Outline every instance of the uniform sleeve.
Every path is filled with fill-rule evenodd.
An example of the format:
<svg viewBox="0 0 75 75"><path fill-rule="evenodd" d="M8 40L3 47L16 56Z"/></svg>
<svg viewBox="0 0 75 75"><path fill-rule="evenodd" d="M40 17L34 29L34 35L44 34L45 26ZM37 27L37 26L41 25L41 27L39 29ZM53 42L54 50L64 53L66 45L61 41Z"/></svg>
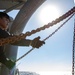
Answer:
<svg viewBox="0 0 75 75"><path fill-rule="evenodd" d="M17 41L16 42L11 44L11 45L20 46L29 46L29 45L31 41L32 40L25 39L21 39L23 40ZM14 36L15 35L10 35L7 31L0 29L0 38L5 38Z"/></svg>
<svg viewBox="0 0 75 75"><path fill-rule="evenodd" d="M16 42L11 44L11 45L22 46L29 46L31 41L32 40L27 39L23 39L21 40Z"/></svg>

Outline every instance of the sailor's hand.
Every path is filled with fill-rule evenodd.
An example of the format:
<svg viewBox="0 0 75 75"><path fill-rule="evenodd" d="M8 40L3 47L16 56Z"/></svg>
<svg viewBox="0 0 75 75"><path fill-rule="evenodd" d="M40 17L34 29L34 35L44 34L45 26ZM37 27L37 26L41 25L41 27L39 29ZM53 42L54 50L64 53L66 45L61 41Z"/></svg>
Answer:
<svg viewBox="0 0 75 75"><path fill-rule="evenodd" d="M39 48L40 47L44 44L46 43L44 41L40 41L40 37L38 37L34 39L31 41L31 46L35 48Z"/></svg>

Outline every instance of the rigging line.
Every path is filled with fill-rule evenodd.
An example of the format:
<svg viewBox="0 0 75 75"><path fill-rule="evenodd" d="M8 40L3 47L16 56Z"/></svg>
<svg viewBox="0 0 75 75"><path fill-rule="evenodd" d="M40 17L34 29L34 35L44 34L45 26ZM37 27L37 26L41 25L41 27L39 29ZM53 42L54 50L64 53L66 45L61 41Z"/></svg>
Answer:
<svg viewBox="0 0 75 75"><path fill-rule="evenodd" d="M71 15L75 12L75 7L73 7L73 8L63 15L56 19L50 23L48 23L48 24L36 29L37 30L32 30L30 33L29 31L24 34L17 35L12 37L5 38L3 39L4 38L0 39L0 46L11 43L13 43L22 39L26 38L26 37L41 31L41 30L45 30L45 29L50 27L56 24L65 19Z"/></svg>
<svg viewBox="0 0 75 75"><path fill-rule="evenodd" d="M70 20L74 15L73 13L62 25L61 23L61 26L60 26L53 32L51 32L53 33L49 35L49 36L42 40L45 41L58 31L61 27ZM23 55L16 60L15 62L19 61L21 59L31 52L31 51L35 49L36 48L33 48L31 49Z"/></svg>
<svg viewBox="0 0 75 75"><path fill-rule="evenodd" d="M74 21L74 25L73 38L73 42L72 55L72 75L74 75L75 71L75 18Z"/></svg>

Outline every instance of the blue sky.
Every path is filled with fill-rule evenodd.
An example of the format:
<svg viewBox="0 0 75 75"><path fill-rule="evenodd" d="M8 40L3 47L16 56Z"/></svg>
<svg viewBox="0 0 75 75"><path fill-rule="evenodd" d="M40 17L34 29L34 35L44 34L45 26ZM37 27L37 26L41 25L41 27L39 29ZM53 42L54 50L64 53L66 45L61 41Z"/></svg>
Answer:
<svg viewBox="0 0 75 75"><path fill-rule="evenodd" d="M73 36L73 31L74 21L74 17L70 19L69 22L68 22L57 32L51 37L47 40L45 42L45 46L44 44L41 48L37 49L33 49L35 50L33 51L24 58L18 62L16 63L20 65L16 66L18 67L20 71L30 71L40 73L42 75L54 74L53 75L59 74L57 75L62 74L62 75L64 74L66 75L68 72L70 75L72 68L72 52ZM23 32L24 33L28 31L30 31L37 28L42 26L46 24L39 19L42 19L43 17L39 15L42 10L43 9L48 5L56 7L57 11L58 9L59 16L63 15L65 13L69 10L74 6L74 1L72 0L46 0L36 11L32 16L28 22ZM37 33L29 37L26 38L28 39L32 39L38 36L40 36L42 41L45 38L54 31L57 27L61 25L64 21L61 22L55 26L54 26L43 31ZM32 48L33 47L19 47L18 50L18 57L19 57L26 52ZM47 13L47 14L51 14L50 16L50 20L52 16L56 14L56 12L51 9L48 11L47 12L51 11L52 12L54 13ZM14 17L14 13L18 11L14 11L9 14L14 18L16 15L16 13ZM41 15L45 15L46 14L41 14ZM46 20L45 18L44 22Z"/></svg>

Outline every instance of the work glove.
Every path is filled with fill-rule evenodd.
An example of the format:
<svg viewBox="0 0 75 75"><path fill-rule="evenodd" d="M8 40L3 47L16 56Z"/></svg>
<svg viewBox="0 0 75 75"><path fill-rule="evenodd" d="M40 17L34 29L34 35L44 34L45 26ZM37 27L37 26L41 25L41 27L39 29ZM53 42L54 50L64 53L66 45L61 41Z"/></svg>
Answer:
<svg viewBox="0 0 75 75"><path fill-rule="evenodd" d="M40 41L40 37L38 37L36 38L31 41L31 46L34 48L38 48L42 46L42 45L46 43L44 41Z"/></svg>

